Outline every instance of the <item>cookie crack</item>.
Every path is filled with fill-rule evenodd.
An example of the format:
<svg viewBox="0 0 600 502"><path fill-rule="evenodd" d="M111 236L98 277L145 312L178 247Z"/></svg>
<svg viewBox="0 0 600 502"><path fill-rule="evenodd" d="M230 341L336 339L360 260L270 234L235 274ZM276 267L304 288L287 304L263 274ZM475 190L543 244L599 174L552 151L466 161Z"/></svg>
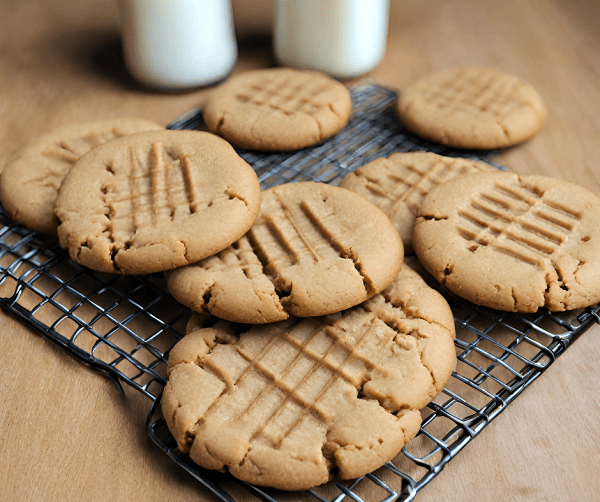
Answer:
<svg viewBox="0 0 600 502"><path fill-rule="evenodd" d="M247 463L251 464L252 467L256 468L258 472L258 476L260 476L262 472L261 471L259 466L253 462L252 461L249 457L250 452L254 449L249 444L248 448L243 457L237 464L237 468L241 468Z"/></svg>
<svg viewBox="0 0 600 502"><path fill-rule="evenodd" d="M446 286L446 284L453 271L454 265L451 263L447 263L444 268L442 275L439 282L442 286Z"/></svg>
<svg viewBox="0 0 600 502"><path fill-rule="evenodd" d="M569 291L569 288L560 269L556 266L555 269L558 279L557 283L560 288L561 289L567 292Z"/></svg>
<svg viewBox="0 0 600 502"><path fill-rule="evenodd" d="M511 286L511 296L513 303L513 311L516 311L517 306L518 302L515 291L515 287Z"/></svg>
<svg viewBox="0 0 600 502"><path fill-rule="evenodd" d="M556 310L556 304L561 309L567 308L568 300L571 295L571 288L569 284L565 279L564 276L559 267L553 264L549 272L545 273L546 288L544 292L544 306L549 308L552 307ZM563 297L559 299L550 297L551 291L553 285L557 285L559 289L563 292ZM582 264L578 259L578 263L573 273L574 280L578 283L576 276L577 271Z"/></svg>
<svg viewBox="0 0 600 502"><path fill-rule="evenodd" d="M202 298L203 304L206 309L206 311L210 312L209 304L212 298L212 290L214 286L214 284L213 284L203 293Z"/></svg>
<svg viewBox="0 0 600 502"><path fill-rule="evenodd" d="M241 194L236 192L232 187L228 186L227 187L224 191L224 193L229 199L230 200L238 200L242 202L247 207L251 206L250 205L249 201ZM209 205L209 208L211 204L212 206L212 201Z"/></svg>
<svg viewBox="0 0 600 502"><path fill-rule="evenodd" d="M200 420L198 419L192 428L184 430L185 451L186 449L188 452L192 445L196 435L194 431L198 424ZM183 407L182 403L178 401L177 405L173 411L171 419L172 423L176 423L179 410Z"/></svg>
<svg viewBox="0 0 600 502"><path fill-rule="evenodd" d="M370 373L367 373L367 374L363 376L362 380L356 384L357 394L358 399L369 399L370 397L365 393L364 388L368 382L372 380Z"/></svg>
<svg viewBox="0 0 600 502"><path fill-rule="evenodd" d="M428 324L437 326L441 328L445 331L448 331L448 328L439 322L434 319L425 319L425 318L413 315L410 313L410 309L403 302L399 301L395 303L385 295L383 295L386 302L390 304L395 310L400 310L404 317L400 318L403 320L412 321L416 321L421 320L427 322ZM417 295L421 292L427 290L427 288L421 287L417 289L410 291L410 296L413 297ZM399 327L397 321L393 321L393 325L387 323L386 320L383 320L389 327L397 331L398 331ZM398 319L399 315L395 318Z"/></svg>
<svg viewBox="0 0 600 502"><path fill-rule="evenodd" d="M573 274L575 280L579 285L580 281L577 279L577 275L581 266L585 265L586 263L587 262L578 259L578 263Z"/></svg>
<svg viewBox="0 0 600 502"><path fill-rule="evenodd" d="M115 246L113 241L113 245L111 248L111 254L110 259L114 268L116 272L121 272L121 270L119 266L116 261L117 256L120 250L119 248Z"/></svg>
<svg viewBox="0 0 600 502"><path fill-rule="evenodd" d="M358 257L354 256L352 248L348 252L344 253L340 253L340 257L352 261L354 267L357 272L360 276L363 283L363 287L368 294L373 294L375 291L372 280L368 276L364 271L363 266Z"/></svg>
<svg viewBox="0 0 600 502"><path fill-rule="evenodd" d="M190 263L190 259L188 256L188 248L186 244L183 240L178 240L180 241L176 241L183 247L183 255L184 259L188 264Z"/></svg>
<svg viewBox="0 0 600 502"><path fill-rule="evenodd" d="M434 369L426 364L424 360L424 352L428 348L421 343L422 340L428 340L429 338L419 333L419 328L416 327L405 334L398 333L399 336L409 336L415 339L418 354L421 365L429 374L431 378L432 385L428 393L429 394L437 395L437 380L434 373ZM408 409L413 409L406 405L401 405L399 410L395 412L396 414L401 412L403 408ZM402 345L398 340L397 342L398 336L393 339L397 344Z"/></svg>
<svg viewBox="0 0 600 502"><path fill-rule="evenodd" d="M371 313L379 320L391 329L398 332L399 327L398 320L413 320L416 318L406 313L404 309L405 305L400 302L396 304L392 301L389 295L382 293L382 296L386 304L392 307L392 313L388 313L387 311L382 311L377 308L372 308L367 302L363 307L366 311Z"/></svg>
<svg viewBox="0 0 600 502"><path fill-rule="evenodd" d="M110 257L111 264L116 272L122 272L116 261L117 256L120 250L120 248L114 237L112 229L113 220L114 216L113 212L113 208L109 201L109 194L110 192L108 184L104 184L101 188L102 200L106 213L106 223L102 232L102 235L109 241ZM106 169L114 175L115 173L112 164L107 164ZM125 250L129 249L131 242L127 241L124 245Z"/></svg>
<svg viewBox="0 0 600 502"><path fill-rule="evenodd" d="M431 220L435 221L439 221L448 220L449 218L448 216L444 216L426 215L420 215L419 218L425 221L431 221Z"/></svg>

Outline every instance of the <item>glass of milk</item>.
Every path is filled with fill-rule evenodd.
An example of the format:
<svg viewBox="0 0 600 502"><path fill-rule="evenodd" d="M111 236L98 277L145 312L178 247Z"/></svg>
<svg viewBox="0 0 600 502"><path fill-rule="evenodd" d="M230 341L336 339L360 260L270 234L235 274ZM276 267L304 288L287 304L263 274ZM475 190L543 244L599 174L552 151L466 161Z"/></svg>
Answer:
<svg viewBox="0 0 600 502"><path fill-rule="evenodd" d="M237 46L234 31L231 0L118 0L125 63L131 74L139 81L151 87L168 90L184 89L207 85L220 81L229 75L235 65L237 57Z"/></svg>
<svg viewBox="0 0 600 502"><path fill-rule="evenodd" d="M389 0L275 0L274 35L273 45L276 59L282 64L289 66L319 70L339 78L356 77L373 69L382 59L386 47L389 11Z"/></svg>

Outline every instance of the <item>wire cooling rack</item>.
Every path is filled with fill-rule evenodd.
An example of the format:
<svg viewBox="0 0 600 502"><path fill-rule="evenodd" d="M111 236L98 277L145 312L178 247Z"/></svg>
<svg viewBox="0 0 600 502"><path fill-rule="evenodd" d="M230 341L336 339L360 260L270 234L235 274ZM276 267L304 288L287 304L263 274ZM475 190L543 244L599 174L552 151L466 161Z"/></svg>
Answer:
<svg viewBox="0 0 600 502"><path fill-rule="evenodd" d="M172 299L166 290L162 275L118 276L94 272L71 261L55 238L34 233L11 221L0 207L0 306L18 317L85 364L109 378L122 390L122 383L129 384L151 400L147 426L150 437L162 450L220 500L230 502L253 495L270 502L294 499L339 502L343 499L358 501L409 501L530 384L544 372L568 347L571 341L595 320L600 321L599 306L557 315L541 309L537 314L523 315L509 314L478 307L447 294L455 316L457 365L445 390L422 411L423 421L420 432L395 459L373 473L351 482L334 481L299 495L261 488L237 481L230 476L201 469L179 450L160 413L160 397L165 383L168 351L183 335L190 312ZM290 181L311 180L336 184L349 172L371 160L398 151L430 150L443 155L481 158L489 161L495 153L454 150L421 140L407 133L396 118L392 105L395 93L376 85L367 84L351 89L354 108L353 119L345 130L324 144L292 153L261 154L248 151L239 152L256 170L263 188ZM174 129L201 127L201 115L196 109L168 126Z"/></svg>

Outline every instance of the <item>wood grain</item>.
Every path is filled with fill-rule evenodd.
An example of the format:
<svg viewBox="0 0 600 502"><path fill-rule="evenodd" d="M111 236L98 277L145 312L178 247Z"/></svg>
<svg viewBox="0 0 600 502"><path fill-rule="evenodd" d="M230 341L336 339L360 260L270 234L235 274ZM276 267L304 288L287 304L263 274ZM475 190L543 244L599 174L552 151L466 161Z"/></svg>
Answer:
<svg viewBox="0 0 600 502"><path fill-rule="evenodd" d="M346 82L350 85L368 79L398 90L431 71L459 64L490 65L518 75L533 84L546 100L550 114L542 131L529 142L502 152L496 160L521 173L542 173L580 183L600 195L600 7L595 0L529 0L501 2L490 0L392 0L387 54L379 66L368 75ZM149 402L129 388L122 397L111 383L88 369L8 314L0 313L0 472L2 500L115 500L215 500L152 445L145 432L144 421ZM72 122L134 115L165 124L185 111L201 105L210 88L170 94L142 88L126 72L121 55L116 4L111 0L80 2L76 0L0 2L0 166L27 141L56 126ZM562 500L595 501L600 473L600 409L599 328L594 326L471 444L416 498L420 501L533 501ZM252 10L241 0L234 1L241 50L235 73L271 65L270 31L272 0L255 1ZM234 495L244 493L233 487Z"/></svg>

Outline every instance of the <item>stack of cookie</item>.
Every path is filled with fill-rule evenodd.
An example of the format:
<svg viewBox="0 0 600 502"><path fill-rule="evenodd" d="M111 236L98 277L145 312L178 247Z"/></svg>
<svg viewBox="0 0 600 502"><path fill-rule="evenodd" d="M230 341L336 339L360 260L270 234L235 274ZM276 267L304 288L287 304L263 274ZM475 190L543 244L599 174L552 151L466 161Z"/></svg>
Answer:
<svg viewBox="0 0 600 502"><path fill-rule="evenodd" d="M123 119L65 127L37 139L9 161L2 174L0 193L5 210L17 221L37 231L57 234L75 262L100 272L134 274L165 272L168 288L176 299L194 309L186 337L171 350L168 381L163 400L164 415L181 449L204 468L228 470L245 481L287 489L306 489L326 482L335 474L344 479L365 475L394 457L420 429L420 410L443 389L455 362L453 316L446 301L403 263L403 244L389 218L371 202L347 189L311 182L280 185L261 193L256 173L230 146L266 150L291 150L322 142L344 128L351 116L351 99L345 86L318 72L274 69L240 75L214 91L204 108L204 120L214 133L195 131L168 131L149 121Z"/></svg>
<svg viewBox="0 0 600 502"><path fill-rule="evenodd" d="M406 265L390 286L358 306L319 318L309 317L326 313L300 301L315 296L321 288L303 281L320 275L318 254L300 236L303 225L294 222L315 213L299 194L299 210L286 201L296 200L284 185L264 197L265 209L245 238L222 255L167 274L172 294L197 311L244 322L267 322L267 313L296 316L273 324L239 327L219 320L210 329L200 328L206 320L196 317L191 320L190 333L172 353L169 364L170 382L164 394L163 410L181 448L199 464L214 469L226 469L245 481L287 489L302 489L326 481L334 469L340 478L358 477L392 458L417 431L421 417L414 412L435 397L449 377L454 359L454 328L448 305ZM599 217L599 199L580 187L544 177L501 172L482 162L420 152L398 153L365 166L340 183L378 205L388 215L408 250L414 249L424 266L441 284L478 305L528 313L542 307L557 310L578 308L600 302L600 290L595 286L600 255L592 223ZM469 68L446 72L408 90L398 102L399 117L417 134L459 148L498 148L520 143L538 131L546 115L542 100L527 84L495 71ZM438 117L427 135L410 121L410 114L423 118L418 91L424 88L432 94L421 101ZM302 295L287 294L286 284L299 284L302 273ZM223 296L224 287L237 282L237 299ZM335 293L330 288L329 296L316 302L326 309ZM369 228L375 214L364 217L358 228ZM314 273L305 274L299 263L308 260ZM189 392L190 387L206 389L201 399ZM362 377L354 376L349 367L359 367ZM374 237L366 233L358 239L363 243ZM348 292L355 289L349 281L342 289ZM386 225L376 219L382 235ZM297 238L287 237L284 226ZM240 318L251 312L256 318ZM420 355L413 359L413 346ZM200 285L191 291L190 282Z"/></svg>
<svg viewBox="0 0 600 502"><path fill-rule="evenodd" d="M186 335L171 351L162 407L167 422L181 450L206 469L227 470L244 481L289 490L312 488L336 476L348 480L368 473L395 457L420 428L420 409L437 396L450 377L455 360L453 315L446 301L403 262L404 251L413 251L439 282L472 302L508 310L531 311L543 306L560 311L600 301L595 289L600 249L592 224L600 211L598 199L581 188L547 179L499 172L485 163L422 152L395 154L362 167L336 187L312 182L289 183L261 192L256 174L231 146L261 150L292 150L321 142L343 129L351 117L351 100L345 87L324 74L280 68L248 73L231 79L211 93L203 115L211 132L169 131L147 121L121 120L64 128L41 138L18 154L4 169L0 183L1 202L13 219L40 232L55 232L74 261L101 272L132 274L164 272L171 295L194 311ZM538 130L545 114L543 102L528 85L497 72L469 68L443 73L404 91L398 105L399 117L417 134L461 148L496 148L522 141Z"/></svg>
<svg viewBox="0 0 600 502"><path fill-rule="evenodd" d="M242 480L287 490L302 490L325 483L335 475L343 479L352 479L369 473L395 457L406 443L418 433L421 422L420 410L440 393L450 376L455 360L453 315L443 297L424 283L419 275L405 266L391 285L358 306L327 316L299 318L290 316L286 321L256 325L237 325L224 321L212 322L206 328L206 320L194 315L188 326L189 333L173 349L169 357L169 381L162 399L163 413L179 447L201 466L211 469L227 470Z"/></svg>
<svg viewBox="0 0 600 502"><path fill-rule="evenodd" d="M166 273L168 286L174 297L197 312L227 320L193 318L191 332L173 350L169 359L169 382L163 395L163 413L181 449L200 465L213 469L225 469L248 482L291 490L305 489L327 482L335 471L343 480L367 474L393 458L420 429L420 410L442 390L450 375L455 361L453 316L446 301L403 263L402 242L387 216L367 200L343 188L308 182L281 185L263 192L260 214L244 237L217 255Z"/></svg>

